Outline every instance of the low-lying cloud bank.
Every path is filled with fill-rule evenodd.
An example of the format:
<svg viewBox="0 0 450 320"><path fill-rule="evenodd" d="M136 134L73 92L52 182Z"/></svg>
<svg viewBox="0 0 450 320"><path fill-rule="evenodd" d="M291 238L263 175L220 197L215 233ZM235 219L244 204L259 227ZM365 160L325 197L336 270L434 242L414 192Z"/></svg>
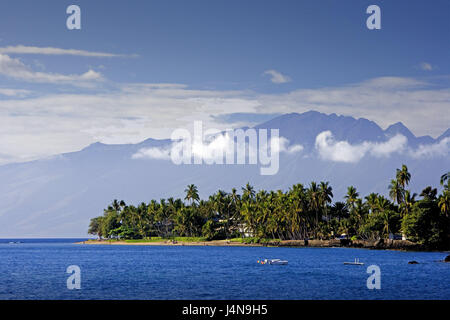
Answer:
<svg viewBox="0 0 450 320"><path fill-rule="evenodd" d="M447 137L436 143L428 145L421 145L415 150L409 150L411 156L415 158L429 158L437 156L444 157L448 156L450 152L450 137Z"/></svg>
<svg viewBox="0 0 450 320"><path fill-rule="evenodd" d="M378 157L388 157L395 153L403 154L415 158L426 158L447 156L450 151L450 138L443 138L440 142L428 145L421 145L416 149L408 148L408 141L405 136L398 134L384 142L371 142L367 141L357 144L351 144L347 141L336 141L331 131L325 131L316 136L315 147L321 159L337 162L352 163L357 163L367 155Z"/></svg>
<svg viewBox="0 0 450 320"><path fill-rule="evenodd" d="M423 158L444 157L448 156L450 152L450 138L444 138L439 142L427 145L420 145L415 149L408 146L408 140L404 135L398 134L383 142L376 142L366 141L356 144L352 144L347 141L339 141L335 139L331 131L324 131L317 135L315 142L315 150L320 158L328 161L348 163L357 163L362 160L365 156L382 157L389 157L394 154L402 154L417 159ZM200 157L206 161L210 161L227 152L234 152L235 143L233 139L226 135L218 135L206 143L192 143L192 155ZM142 148L131 157L134 159L146 159L171 160L171 151L177 149L182 142L175 142L162 147L158 147ZM274 151L280 153L292 154L304 151L304 146L298 144L294 145L290 144L289 140L280 136L274 145L278 147ZM255 147L250 147L247 142L245 147L250 156L258 153ZM273 145L270 141L268 145ZM240 145L236 144L239 149Z"/></svg>

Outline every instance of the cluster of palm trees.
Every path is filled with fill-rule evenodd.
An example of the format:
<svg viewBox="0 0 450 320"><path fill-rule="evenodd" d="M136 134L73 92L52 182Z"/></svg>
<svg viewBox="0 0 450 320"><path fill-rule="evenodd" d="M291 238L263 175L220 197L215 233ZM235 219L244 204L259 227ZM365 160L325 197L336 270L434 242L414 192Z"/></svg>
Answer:
<svg viewBox="0 0 450 320"><path fill-rule="evenodd" d="M192 237L204 237L208 239L227 239L239 237L251 237L259 239L273 239L290 240L314 238L319 239L328 239L344 234L351 238L368 239L381 239L400 232L411 240L427 244L438 245L448 245L450 193L449 188L450 172L441 176L442 192L438 197L437 190L430 187L425 188L420 195L422 199L416 200L417 194L407 190L411 175L404 164L401 169L397 169L396 176L389 185L389 199L380 194L372 193L362 199L354 186L349 186L343 202L332 203L333 194L332 189L328 182L312 182L306 187L301 184L294 185L286 191L276 191L256 190L249 183L241 189L241 194L234 188L229 192L220 190L205 200L200 199L197 187L192 184L186 187L184 199L170 199L153 200L148 204L142 203L136 207L116 200L105 210L103 215L92 219L88 232L104 238L143 239L156 236L166 238L177 236Z"/></svg>

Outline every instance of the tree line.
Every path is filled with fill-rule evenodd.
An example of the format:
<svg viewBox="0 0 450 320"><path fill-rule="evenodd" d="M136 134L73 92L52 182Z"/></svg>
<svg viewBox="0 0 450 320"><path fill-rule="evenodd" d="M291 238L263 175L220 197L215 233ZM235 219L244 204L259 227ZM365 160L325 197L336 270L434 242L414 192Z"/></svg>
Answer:
<svg viewBox="0 0 450 320"><path fill-rule="evenodd" d="M332 202L333 196L332 188L328 182L312 182L306 187L301 184L294 185L285 192L281 190L274 191L256 190L248 182L240 194L234 187L230 192L219 190L206 200L200 199L197 187L193 184L186 186L184 199L169 198L142 203L137 206L127 204L123 201L114 200L104 211L104 215L91 219L88 232L101 238L112 239L148 239L152 237L203 237L209 240L251 237L258 239L298 240L305 239L330 239L343 234L352 239L375 240L389 237L390 234L401 234L409 240L434 248L449 248L450 222L449 214L450 208L450 172L441 176L440 183L443 187L442 193L438 194L438 189L428 186L418 195L408 189L411 176L406 165L397 170L395 177L388 186L389 198L376 193L372 193L362 198L354 186L349 186L343 201Z"/></svg>

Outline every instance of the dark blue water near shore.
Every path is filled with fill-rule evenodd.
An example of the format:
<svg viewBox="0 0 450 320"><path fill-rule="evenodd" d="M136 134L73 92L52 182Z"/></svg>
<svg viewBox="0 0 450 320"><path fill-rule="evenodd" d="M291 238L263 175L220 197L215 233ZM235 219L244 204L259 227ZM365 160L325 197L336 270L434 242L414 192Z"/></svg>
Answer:
<svg viewBox="0 0 450 320"><path fill-rule="evenodd" d="M439 262L449 253L437 252L408 252L337 248L277 248L255 247L186 247L89 245L74 244L78 239L30 239L22 240L2 239L0 243L0 299L450 299L450 264ZM381 290L367 290L366 281L369 276L366 272L367 266L377 264L381 269ZM68 276L65 269L70 265L78 265L81 269L81 290L68 290L66 284ZM290 260L287 266L262 265L256 264L259 258L280 258ZM366 264L362 266L344 266L343 261L353 261L356 257ZM407 264L411 260L419 261L417 265Z"/></svg>

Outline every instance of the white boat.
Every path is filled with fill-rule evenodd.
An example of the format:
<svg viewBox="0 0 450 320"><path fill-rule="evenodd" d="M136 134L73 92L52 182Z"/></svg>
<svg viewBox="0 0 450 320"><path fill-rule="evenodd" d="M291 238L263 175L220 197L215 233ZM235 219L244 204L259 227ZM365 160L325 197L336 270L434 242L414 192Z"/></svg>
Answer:
<svg viewBox="0 0 450 320"><path fill-rule="evenodd" d="M359 261L359 257L358 260L356 257L354 262L344 262L344 265L364 265L364 263Z"/></svg>
<svg viewBox="0 0 450 320"><path fill-rule="evenodd" d="M287 260L275 259L263 259L265 260L258 261L258 263L263 264L280 265L287 265L288 263L288 261Z"/></svg>

